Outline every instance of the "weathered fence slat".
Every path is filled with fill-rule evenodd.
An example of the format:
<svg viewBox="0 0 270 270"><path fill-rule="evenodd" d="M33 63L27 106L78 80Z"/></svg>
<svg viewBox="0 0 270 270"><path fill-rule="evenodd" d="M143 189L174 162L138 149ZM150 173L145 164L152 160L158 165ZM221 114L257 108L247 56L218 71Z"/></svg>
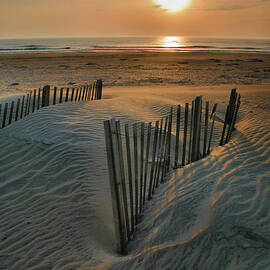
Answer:
<svg viewBox="0 0 270 270"><path fill-rule="evenodd" d="M81 101L82 90L82 86L81 88L80 86L79 95L78 101Z"/></svg>
<svg viewBox="0 0 270 270"><path fill-rule="evenodd" d="M168 134L167 132L169 117L167 116L165 120L165 124L164 128L163 139L162 143L163 147L162 155L161 170L162 173L161 178L161 182L163 182L164 176L166 172L166 161L167 145L167 138Z"/></svg>
<svg viewBox="0 0 270 270"><path fill-rule="evenodd" d="M19 113L20 101L20 97L17 101L16 109L15 120L16 122L18 119Z"/></svg>
<svg viewBox="0 0 270 270"><path fill-rule="evenodd" d="M24 118L23 117L24 105L25 100L25 96L23 96L21 110L20 119Z"/></svg>
<svg viewBox="0 0 270 270"><path fill-rule="evenodd" d="M41 94L41 90L39 87L38 91L38 95L37 104L37 110L41 109L40 108L40 102Z"/></svg>
<svg viewBox="0 0 270 270"><path fill-rule="evenodd" d="M72 102L74 98L74 94L75 88L72 88L71 100Z"/></svg>
<svg viewBox="0 0 270 270"><path fill-rule="evenodd" d="M135 185L135 223L137 226L138 222L139 214L138 197L139 192L138 191L138 151L137 146L138 148L137 137L137 126L136 122L133 126L133 135L134 153L134 167Z"/></svg>
<svg viewBox="0 0 270 270"><path fill-rule="evenodd" d="M61 105L63 97L63 92L64 88L60 88L60 93L59 102Z"/></svg>
<svg viewBox="0 0 270 270"><path fill-rule="evenodd" d="M126 150L127 154L128 179L129 187L130 205L130 210L131 228L131 229L132 234L135 230L134 210L134 203L133 192L132 173L131 157L130 142L129 127L127 123L125 126Z"/></svg>
<svg viewBox="0 0 270 270"><path fill-rule="evenodd" d="M50 87L51 86L47 85L43 87L42 96L42 107L44 107L49 106L50 98Z"/></svg>
<svg viewBox="0 0 270 270"><path fill-rule="evenodd" d="M151 136L152 124L150 123L148 123L147 136L146 152L145 165L144 177L143 194L143 207L145 203L146 194L147 184L148 165L149 155L149 153L151 140Z"/></svg>
<svg viewBox="0 0 270 270"><path fill-rule="evenodd" d="M215 121L216 115L216 114L215 112L212 117L212 122L210 134L209 139L207 154L208 155L210 154L211 148L212 139L214 128Z"/></svg>
<svg viewBox="0 0 270 270"><path fill-rule="evenodd" d="M36 89L34 89L33 96L32 110L32 113L35 112L36 102Z"/></svg>
<svg viewBox="0 0 270 270"><path fill-rule="evenodd" d="M180 129L181 113L181 107L179 104L177 107L177 111L176 128L176 136L175 141L176 139L175 148L175 158L174 167L177 168L178 166L179 149L179 145Z"/></svg>
<svg viewBox="0 0 270 270"><path fill-rule="evenodd" d="M224 122L223 129L220 142L220 146L222 146L224 144L224 140L226 129L228 123L229 115L229 106L228 104L226 111L225 118Z"/></svg>
<svg viewBox="0 0 270 270"><path fill-rule="evenodd" d="M158 171L159 169L159 165L161 161L161 151L162 143L161 145L162 137L163 123L163 119L161 119L159 131L158 138L158 140L157 155L155 167L154 182L154 186L157 188L159 184L159 175Z"/></svg>
<svg viewBox="0 0 270 270"><path fill-rule="evenodd" d="M27 108L27 116L30 112L31 103L32 97L32 91L30 91L29 100Z"/></svg>
<svg viewBox="0 0 270 270"><path fill-rule="evenodd" d="M57 87L54 87L53 101L53 105L57 104L56 103L57 91Z"/></svg>
<svg viewBox="0 0 270 270"><path fill-rule="evenodd" d="M68 102L69 92L69 88L66 88L66 93L65 102Z"/></svg>
<svg viewBox="0 0 270 270"><path fill-rule="evenodd" d="M25 106L24 115L25 117L27 115L27 111L29 99L29 94L27 94L26 102Z"/></svg>
<svg viewBox="0 0 270 270"><path fill-rule="evenodd" d="M116 138L117 146L119 157L120 172L122 192L123 197L124 211L125 215L126 231L127 237L129 241L131 238L130 228L129 219L128 208L127 193L125 179L125 172L124 161L122 144L121 129L120 122L118 121L114 121L115 126Z"/></svg>
<svg viewBox="0 0 270 270"><path fill-rule="evenodd" d="M105 121L104 120L105 138L107 154L107 159L109 172L110 186L112 200L112 204L114 221L115 232L117 248L118 252L124 255L127 251L127 243L124 230L125 230L124 219L122 214L120 197L120 193L118 188L120 183L116 175L115 152L114 154L112 135L111 124L109 120Z"/></svg>
<svg viewBox="0 0 270 270"><path fill-rule="evenodd" d="M8 103L5 103L4 111L2 124L2 128L4 128L6 125L6 121L8 109Z"/></svg>
<svg viewBox="0 0 270 270"><path fill-rule="evenodd" d="M186 162L186 150L187 138L188 122L189 107L189 103L186 103L185 106L185 112L184 133L183 139L182 156L182 166L185 166Z"/></svg>
<svg viewBox="0 0 270 270"><path fill-rule="evenodd" d="M76 90L75 101L77 101L78 97L78 93L79 89L77 87Z"/></svg>
<svg viewBox="0 0 270 270"><path fill-rule="evenodd" d="M14 101L12 101L10 110L9 119L9 124L8 122L9 126L12 122L13 116L14 105Z"/></svg>
<svg viewBox="0 0 270 270"><path fill-rule="evenodd" d="M143 209L143 185L144 167L144 123L141 123L141 134L140 151L140 213L142 213Z"/></svg>
<svg viewBox="0 0 270 270"><path fill-rule="evenodd" d="M192 163L191 162L192 149L193 133L194 113L194 101L192 101L191 116L190 123L190 127L189 142L188 158L188 164Z"/></svg>
<svg viewBox="0 0 270 270"><path fill-rule="evenodd" d="M203 153L203 157L205 157L207 152L206 153L207 149L207 145L208 131L208 126L209 110L209 101L206 102L205 112L205 116L204 131L204 138Z"/></svg>
<svg viewBox="0 0 270 270"><path fill-rule="evenodd" d="M156 154L157 141L158 133L159 121L156 121L154 136L153 146L152 151L152 161L150 175L150 180L148 192L148 200L150 200L151 199L154 186L153 185L153 180L155 164Z"/></svg>

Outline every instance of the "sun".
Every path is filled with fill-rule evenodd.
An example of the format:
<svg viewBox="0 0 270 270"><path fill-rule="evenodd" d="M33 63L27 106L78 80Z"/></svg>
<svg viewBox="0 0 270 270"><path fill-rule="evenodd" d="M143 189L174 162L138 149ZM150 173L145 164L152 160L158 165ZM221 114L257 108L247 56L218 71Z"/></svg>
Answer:
<svg viewBox="0 0 270 270"><path fill-rule="evenodd" d="M171 12L175 12L179 11L183 9L187 6L190 1L191 0L155 0L157 5L158 5L163 8Z"/></svg>

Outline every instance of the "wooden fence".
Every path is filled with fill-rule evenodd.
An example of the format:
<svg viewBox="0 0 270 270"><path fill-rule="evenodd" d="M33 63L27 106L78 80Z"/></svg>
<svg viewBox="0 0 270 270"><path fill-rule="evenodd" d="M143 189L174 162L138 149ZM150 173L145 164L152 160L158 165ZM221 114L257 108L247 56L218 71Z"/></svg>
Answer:
<svg viewBox="0 0 270 270"><path fill-rule="evenodd" d="M204 105L200 95L191 104L186 103L184 109L180 105L171 108L169 115L153 124L137 123L121 125L120 121L110 120L104 122L105 138L107 154L109 178L110 182L115 230L116 234L118 252L122 254L127 254L127 244L134 236L135 229L141 218L144 210L146 201L151 199L156 189L165 179L165 177L169 170L179 168L196 161L209 155L212 148L212 143L217 107L215 103L211 111L208 100ZM233 88L224 124L224 128L228 130L225 142L228 142L235 124L240 104L240 94L239 96Z"/></svg>
<svg viewBox="0 0 270 270"><path fill-rule="evenodd" d="M16 101L11 101L11 103L0 104L0 128L4 128L8 125L25 117L31 113L33 113L41 108L46 106L53 105L65 102L76 102L97 100L102 99L102 81L97 79L93 84L71 89L69 88L59 88L55 87L52 89L48 84L41 89L30 91L27 95L17 99Z"/></svg>

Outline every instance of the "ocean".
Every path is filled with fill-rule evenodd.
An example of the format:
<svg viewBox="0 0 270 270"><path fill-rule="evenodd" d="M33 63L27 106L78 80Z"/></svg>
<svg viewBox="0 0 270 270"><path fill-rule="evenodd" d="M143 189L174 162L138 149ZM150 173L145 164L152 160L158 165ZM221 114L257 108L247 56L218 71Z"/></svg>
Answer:
<svg viewBox="0 0 270 270"><path fill-rule="evenodd" d="M30 52L68 51L87 52L91 51L96 52L139 51L177 52L196 51L235 52L251 53L253 52L260 53L270 53L270 39L247 39L225 38L188 37L174 36L161 36L159 37L100 37L78 38L52 38L18 39L0 39L0 54Z"/></svg>

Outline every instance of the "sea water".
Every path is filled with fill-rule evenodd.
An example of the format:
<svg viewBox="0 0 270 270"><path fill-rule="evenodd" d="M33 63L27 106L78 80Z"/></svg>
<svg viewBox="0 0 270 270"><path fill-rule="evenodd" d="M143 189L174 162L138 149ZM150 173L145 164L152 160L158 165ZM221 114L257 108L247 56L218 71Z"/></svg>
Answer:
<svg viewBox="0 0 270 270"><path fill-rule="evenodd" d="M270 53L270 39L248 39L226 38L189 37L173 36L161 36L157 37L95 37L73 38L44 38L22 39L0 39L0 53L14 53L31 52L66 51L89 52L98 52L139 51L159 51L175 52L198 51L243 52L250 53L255 52L266 53Z"/></svg>

